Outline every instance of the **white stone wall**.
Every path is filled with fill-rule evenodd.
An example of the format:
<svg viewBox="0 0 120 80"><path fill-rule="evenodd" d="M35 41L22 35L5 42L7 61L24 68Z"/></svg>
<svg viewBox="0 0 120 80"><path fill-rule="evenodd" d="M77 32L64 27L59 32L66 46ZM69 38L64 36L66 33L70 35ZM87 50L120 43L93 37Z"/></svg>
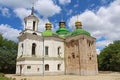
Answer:
<svg viewBox="0 0 120 80"><path fill-rule="evenodd" d="M22 46L22 42L19 42L18 45L18 50L17 57L18 59L21 55L22 57L22 52L23 50L21 44Z"/></svg>
<svg viewBox="0 0 120 80"><path fill-rule="evenodd" d="M41 58L42 60L43 56L45 57L44 62L43 64L43 61L28 60L26 61L27 60L23 61L18 61L16 67L16 74L20 75L20 65L22 65L22 75L43 75L44 72L44 75L48 75L52 74L50 75L64 74L65 69L64 62L64 42L57 40L53 38L45 38L43 43L43 40L39 41L37 40L27 39L23 40L25 41L19 42L18 48L19 46L18 51L18 57L19 59L21 55L22 55L21 59L23 57L32 57ZM32 43L35 43L36 45L36 55L34 56L32 56ZM45 51L46 50L42 48L44 47L45 48L46 45L47 46L49 47L48 56L45 56ZM48 64L49 66L49 71L45 71L45 64ZM60 55L61 57L58 56L58 47L60 47L60 53L61 53ZM61 64L60 69L59 71L58 69L58 64ZM31 69L27 69L27 66L31 66ZM22 48L21 44L22 45L23 43L23 49ZM23 56L22 54L22 50L23 52ZM39 72L38 70L39 67ZM43 50L44 50L44 51L43 53ZM44 55L42 54L44 53ZM60 59L61 58L63 59Z"/></svg>
<svg viewBox="0 0 120 80"><path fill-rule="evenodd" d="M47 72L63 72L65 68L64 67L64 60L55 60L57 61L53 60L45 60L44 65L49 64L49 71L44 71ZM61 70L58 70L58 66L56 65L61 64L60 69Z"/></svg>
<svg viewBox="0 0 120 80"><path fill-rule="evenodd" d="M63 57L64 57L64 42L60 41L58 41L48 38L47 37L44 41L44 56L45 54L45 46L48 46L49 47L48 56L51 57L58 57L58 47L60 47L60 56Z"/></svg>
<svg viewBox="0 0 120 80"><path fill-rule="evenodd" d="M32 28L33 22L32 20L28 20L25 27L27 28L25 29L31 29L32 31L33 26Z"/></svg>
<svg viewBox="0 0 120 80"><path fill-rule="evenodd" d="M45 46L48 46L49 47L48 51L49 49L48 53L48 57L58 57L59 56L58 53L58 47L60 47L60 56L63 57L64 57L64 42L58 41L51 39L45 39L43 44L43 41L32 40L30 39L25 39L24 41L20 42L19 41L18 48L18 56L19 58L22 54L23 51L23 55L24 57L28 57L32 56L32 43L35 43L36 45L36 55L34 56L39 57L43 57L43 52L45 57ZM44 53L43 50L43 45L44 47ZM23 43L23 47L22 49L22 45Z"/></svg>
<svg viewBox="0 0 120 80"><path fill-rule="evenodd" d="M52 74L54 75L58 73L59 75L59 73L64 74L65 68L64 61L64 42L63 42L59 40L57 40L53 38L45 38L44 41L44 55L47 59L48 57L48 60L46 60L44 61L44 65L47 64L49 65L49 71L45 71L46 76L47 75L51 75L49 74L53 75ZM45 55L45 46L49 47L48 52L48 56ZM60 57L59 56L58 53L58 47L60 47L60 53ZM61 64L60 69L61 70L56 69L59 67L56 65ZM59 60L59 59L61 57L62 58L63 58L63 60ZM58 60L53 60L55 59L54 58L58 59ZM49 59L50 58L53 58L53 59Z"/></svg>
<svg viewBox="0 0 120 80"><path fill-rule="evenodd" d="M22 50L23 52L23 57L32 57L32 44L35 43L36 45L36 52L35 57L42 57L43 49L42 45L43 47L43 42L41 41L34 40L28 39L23 40L25 41L19 42L18 49L18 56L19 58L22 54ZM23 43L23 50L22 48L21 44L22 45Z"/></svg>
<svg viewBox="0 0 120 80"><path fill-rule="evenodd" d="M33 30L33 21L37 22L35 24L35 31L39 30L38 29L38 21L34 18L30 18L32 19L27 19L26 23L24 24L25 26L24 27L24 31L25 29L29 29Z"/></svg>
<svg viewBox="0 0 120 80"><path fill-rule="evenodd" d="M42 61L33 61L29 60L31 61L21 61L17 62L16 70L16 74L19 75L20 75L20 65L22 65L21 75L42 75L43 71L43 69L42 71L43 67L42 69L43 65ZM27 69L27 65L28 66L32 67L29 69Z"/></svg>
<svg viewBox="0 0 120 80"><path fill-rule="evenodd" d="M43 61L32 61L34 60L30 61L32 60L28 61L29 60L25 61L21 61L17 62L16 69L16 74L19 75L20 75L20 65L22 65L21 75L43 75L44 72L44 75L50 75L52 72L52 74L57 75L56 73L64 74L64 60L60 60L62 61L58 60L54 61L55 60L45 60L43 65ZM45 71L45 65L48 64L49 64L49 71ZM56 65L61 64L60 69L61 70L58 70L58 66ZM27 69L27 66L31 66L31 68L29 69ZM39 71L38 69L39 67Z"/></svg>

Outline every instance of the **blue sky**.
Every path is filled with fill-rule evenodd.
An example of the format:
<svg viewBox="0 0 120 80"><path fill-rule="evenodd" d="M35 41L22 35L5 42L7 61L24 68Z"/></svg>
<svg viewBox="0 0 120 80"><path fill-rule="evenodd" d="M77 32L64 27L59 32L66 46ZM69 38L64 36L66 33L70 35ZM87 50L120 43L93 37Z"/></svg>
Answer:
<svg viewBox="0 0 120 80"><path fill-rule="evenodd" d="M31 8L34 1L35 14L39 19L39 26L38 24L39 30L40 32L44 31L45 27L45 24L48 20L52 23L53 27L53 31L55 31L59 28L58 24L61 19L63 18L67 25L65 26L71 31L76 28L75 27L74 24L77 19L77 15L78 17L78 19L82 22L83 26L83 30L84 29L91 33L91 35L97 39L96 41L97 49L98 52L110 43L111 43L115 40L120 40L120 15L120 0L0 0L0 33L2 33L4 38L6 38L10 40L18 41L17 38L19 34L22 30L24 25L24 17L28 16L31 12Z"/></svg>

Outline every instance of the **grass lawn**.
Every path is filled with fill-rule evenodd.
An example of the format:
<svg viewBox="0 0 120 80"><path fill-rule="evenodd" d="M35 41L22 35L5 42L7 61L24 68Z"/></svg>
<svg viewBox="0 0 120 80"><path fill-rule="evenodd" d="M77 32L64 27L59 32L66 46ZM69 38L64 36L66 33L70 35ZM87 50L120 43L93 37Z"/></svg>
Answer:
<svg viewBox="0 0 120 80"><path fill-rule="evenodd" d="M11 80L8 78L4 77L0 77L0 80Z"/></svg>

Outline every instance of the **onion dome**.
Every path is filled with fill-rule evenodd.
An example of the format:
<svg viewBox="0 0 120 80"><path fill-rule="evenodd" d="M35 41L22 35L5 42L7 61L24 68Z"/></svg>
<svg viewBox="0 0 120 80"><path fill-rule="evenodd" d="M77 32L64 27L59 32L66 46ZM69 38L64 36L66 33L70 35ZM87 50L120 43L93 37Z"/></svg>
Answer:
<svg viewBox="0 0 120 80"><path fill-rule="evenodd" d="M52 29L52 24L49 22L48 22L45 24L46 26L45 25L46 29L43 33L42 31L42 36L52 36L56 34L52 32L51 27Z"/></svg>
<svg viewBox="0 0 120 80"><path fill-rule="evenodd" d="M71 35L74 36L82 34L90 36L90 33L86 31L83 29L82 28L82 23L81 22L77 20L75 23L76 28L77 29L73 31Z"/></svg>
<svg viewBox="0 0 120 80"><path fill-rule="evenodd" d="M56 32L58 35L63 36L64 36L70 32L67 30L65 26L66 26L65 22L64 21L60 21L62 22L59 22L59 28Z"/></svg>
<svg viewBox="0 0 120 80"><path fill-rule="evenodd" d="M83 27L81 27L82 25L82 24L78 19L75 23L76 29L81 28Z"/></svg>

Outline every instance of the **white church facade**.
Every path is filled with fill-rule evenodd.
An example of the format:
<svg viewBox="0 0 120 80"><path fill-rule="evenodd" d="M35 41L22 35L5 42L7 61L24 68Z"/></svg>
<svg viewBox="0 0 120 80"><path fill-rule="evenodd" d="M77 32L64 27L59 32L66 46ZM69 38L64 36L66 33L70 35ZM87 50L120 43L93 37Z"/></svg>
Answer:
<svg viewBox="0 0 120 80"><path fill-rule="evenodd" d="M75 25L77 29L72 32L70 32L66 29L64 20L59 23L60 28L55 32L57 33L52 32L51 27L52 29L52 24L49 22L48 21L45 25L46 29L44 32L38 32L38 23L39 21L37 17L35 16L33 10L35 9L32 9L31 15L30 15L24 19L25 23L24 29L20 34L18 38L19 40L18 48L18 52L16 66L16 75L61 75L68 74L87 75L95 75L98 73L97 62L96 49L95 42L95 38L92 37L89 32L86 31L82 29L82 25L80 21L76 21Z"/></svg>

